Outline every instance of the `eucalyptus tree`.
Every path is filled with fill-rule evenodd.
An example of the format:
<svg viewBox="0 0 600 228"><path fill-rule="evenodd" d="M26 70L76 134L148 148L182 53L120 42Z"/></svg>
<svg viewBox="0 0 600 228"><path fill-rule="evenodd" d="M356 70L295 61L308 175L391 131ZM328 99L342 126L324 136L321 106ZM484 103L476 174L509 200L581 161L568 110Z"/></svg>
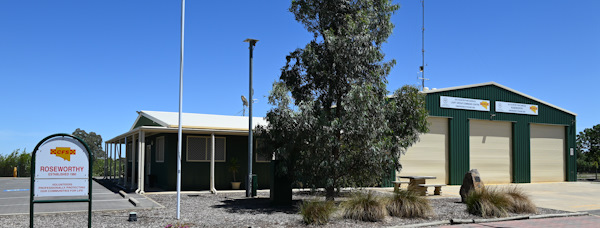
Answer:
<svg viewBox="0 0 600 228"><path fill-rule="evenodd" d="M396 60L385 61L382 47L394 29L389 17L400 7L387 0L293 0L290 9L296 20L304 25L307 30L313 34L313 39L303 48L292 51L286 58L286 64L281 70L280 80L274 83L268 100L273 107L266 115L269 125L259 127L257 134L271 150L262 150L268 157L273 151L280 166L280 173L311 188L324 187L328 198L332 200L339 187L372 186L381 182L383 176L389 175L392 168L401 169L400 156L417 140L420 133L427 131L426 112L423 96L414 86L405 86L397 90L390 96L386 87L388 75Z"/></svg>

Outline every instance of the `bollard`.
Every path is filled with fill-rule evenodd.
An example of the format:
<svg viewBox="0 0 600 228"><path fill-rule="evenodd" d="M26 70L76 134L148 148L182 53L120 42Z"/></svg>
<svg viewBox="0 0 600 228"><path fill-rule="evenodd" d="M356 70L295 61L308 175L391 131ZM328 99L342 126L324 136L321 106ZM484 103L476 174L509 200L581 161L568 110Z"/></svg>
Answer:
<svg viewBox="0 0 600 228"><path fill-rule="evenodd" d="M16 179L17 175L17 167L14 167L13 173L13 177L15 177Z"/></svg>
<svg viewBox="0 0 600 228"><path fill-rule="evenodd" d="M257 195L258 181L257 176L258 175L254 174L252 176L252 184L251 195L252 197L256 197Z"/></svg>

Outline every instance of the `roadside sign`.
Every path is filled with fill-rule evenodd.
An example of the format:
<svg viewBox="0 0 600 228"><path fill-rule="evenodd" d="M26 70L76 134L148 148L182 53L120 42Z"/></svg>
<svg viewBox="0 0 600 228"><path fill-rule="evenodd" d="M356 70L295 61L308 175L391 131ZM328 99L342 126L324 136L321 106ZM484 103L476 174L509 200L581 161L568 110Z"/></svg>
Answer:
<svg viewBox="0 0 600 228"><path fill-rule="evenodd" d="M85 196L88 194L89 160L90 160L85 146L74 138L66 137L55 137L46 141L36 150L35 173L35 184L34 197L53 196Z"/></svg>
<svg viewBox="0 0 600 228"><path fill-rule="evenodd" d="M88 227L91 227L92 190L91 173L93 161L93 157L89 152L89 147L84 141L72 135L60 133L48 136L38 143L32 154L31 174L30 209L30 227L33 227L34 203L54 203L77 202L88 202ZM64 199L69 196L78 197L76 198ZM62 198L56 200L57 195Z"/></svg>

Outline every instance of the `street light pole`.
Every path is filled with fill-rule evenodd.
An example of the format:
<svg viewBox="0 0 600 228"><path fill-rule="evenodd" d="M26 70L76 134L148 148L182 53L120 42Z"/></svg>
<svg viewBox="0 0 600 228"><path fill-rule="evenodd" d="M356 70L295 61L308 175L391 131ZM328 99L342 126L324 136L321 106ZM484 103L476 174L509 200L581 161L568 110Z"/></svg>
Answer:
<svg viewBox="0 0 600 228"><path fill-rule="evenodd" d="M253 95L252 76L253 72L253 50L255 45L258 40L249 38L243 41L249 43L249 122L248 145L248 173L246 185L246 197L252 197L252 161L253 135L252 126L253 128L252 121L252 117Z"/></svg>

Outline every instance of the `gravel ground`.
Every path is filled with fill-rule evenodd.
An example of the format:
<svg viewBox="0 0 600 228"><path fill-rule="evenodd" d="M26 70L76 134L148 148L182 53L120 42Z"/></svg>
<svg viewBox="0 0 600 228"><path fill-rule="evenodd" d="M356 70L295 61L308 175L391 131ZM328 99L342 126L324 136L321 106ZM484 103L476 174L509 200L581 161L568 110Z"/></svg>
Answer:
<svg viewBox="0 0 600 228"><path fill-rule="evenodd" d="M190 227L304 227L297 206L273 207L269 205L268 193L261 192L257 198L247 199L244 193L221 193L217 195L205 194L182 194L181 207L181 220L176 220L176 194L149 194L148 197L165 206L161 209L152 209L136 211L138 215L138 222L127 222L129 211L110 211L93 213L93 227L164 227L170 224L188 225ZM435 215L425 219L405 219L394 217L389 217L385 220L380 222L362 222L342 218L337 213L329 224L321 227L377 227L394 226L455 219L472 219L482 218L466 213L466 205L459 203L461 198L440 198L431 200ZM40 214L35 216L35 223L37 227L85 227L87 223L87 213L59 213L55 214ZM29 227L29 215L12 215L10 216L0 216L0 227ZM309 199L319 198L305 193L294 193L294 200L297 205L303 199ZM538 214L568 213L566 212L542 208L538 208ZM335 200L340 201L345 198L341 197Z"/></svg>

